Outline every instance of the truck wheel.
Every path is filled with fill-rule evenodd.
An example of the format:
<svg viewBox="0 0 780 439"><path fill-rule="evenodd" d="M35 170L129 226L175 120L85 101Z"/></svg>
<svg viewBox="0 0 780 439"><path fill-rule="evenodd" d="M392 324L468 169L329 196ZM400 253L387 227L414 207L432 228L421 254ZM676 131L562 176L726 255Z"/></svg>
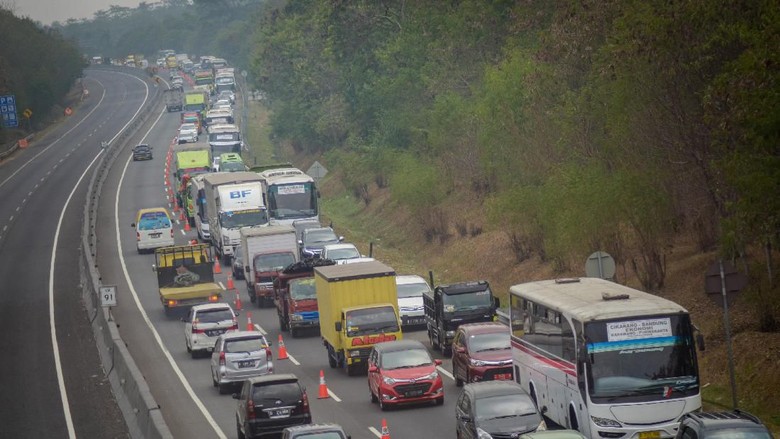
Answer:
<svg viewBox="0 0 780 439"><path fill-rule="evenodd" d="M293 338L298 338L300 334L300 332L298 328L290 327L289 329L290 333Z"/></svg>
<svg viewBox="0 0 780 439"><path fill-rule="evenodd" d="M330 368L334 368L334 369L338 366L337 361L329 352L328 356L329 364Z"/></svg>
<svg viewBox="0 0 780 439"><path fill-rule="evenodd" d="M434 338L431 331L429 329L428 333L429 341L433 350L440 350L440 346L437 341L438 337L437 337L436 341Z"/></svg>

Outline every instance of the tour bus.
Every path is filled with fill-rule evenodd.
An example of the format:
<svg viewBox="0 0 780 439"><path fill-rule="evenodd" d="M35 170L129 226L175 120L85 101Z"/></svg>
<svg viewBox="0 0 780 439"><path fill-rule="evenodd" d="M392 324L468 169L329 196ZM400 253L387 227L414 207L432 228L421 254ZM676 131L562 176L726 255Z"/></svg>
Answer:
<svg viewBox="0 0 780 439"><path fill-rule="evenodd" d="M511 286L510 291L510 326L514 376L548 418L561 425L578 430L590 438L658 439L675 437L681 415L701 409L701 396L693 326L687 311L675 303L660 297L597 278L576 278L532 282Z"/></svg>

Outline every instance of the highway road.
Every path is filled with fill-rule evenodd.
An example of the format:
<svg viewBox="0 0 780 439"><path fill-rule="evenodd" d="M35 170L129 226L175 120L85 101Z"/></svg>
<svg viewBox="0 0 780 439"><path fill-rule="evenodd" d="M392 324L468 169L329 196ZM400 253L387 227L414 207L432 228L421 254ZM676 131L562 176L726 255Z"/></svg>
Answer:
<svg viewBox="0 0 780 439"><path fill-rule="evenodd" d="M212 385L208 358L192 359L186 351L184 340L184 324L175 318L165 316L158 297L156 279L152 270L154 255L136 253L134 230L130 227L138 208L168 205L164 188L165 156L179 123L179 113L167 113L161 105L153 126L141 133L135 143L149 143L154 149L153 161L133 162L128 149L116 162L104 187L99 210L98 238L98 257L104 284L117 284L119 305L114 309L114 317L133 357L144 375L172 433L178 438L236 437L235 412L236 402L228 395L220 395ZM325 350L317 333L295 339L286 334L285 343L291 359L274 361L276 373L291 372L298 375L308 390L314 422L338 422L356 439L378 437L382 418L386 418L392 435L397 438L454 437L454 404L458 391L448 372L450 368L449 360L444 359L445 402L443 406L418 406L382 412L376 404L370 404L366 377L347 377L344 371L329 369ZM244 328L249 312L258 330L265 332L273 343L276 358L279 329L275 310L254 308L249 302L244 281L236 281L236 288L246 305L240 315L240 323ZM317 399L320 370L324 370L327 384L333 398ZM194 230L185 234L180 223L175 232L177 243L182 244L196 237ZM216 279L226 286L228 267L223 266L222 274ZM425 334L417 332L406 336L422 340ZM235 290L224 294L232 303L235 298Z"/></svg>
<svg viewBox="0 0 780 439"><path fill-rule="evenodd" d="M88 317L82 304L78 262L83 208L90 170L101 152L101 141L114 139L138 112L149 96L149 83L142 76L87 70L83 83L90 92L89 97L69 118L36 139L29 148L19 151L0 165L0 313L0 389L0 417L3 437L128 437L127 429L101 367Z"/></svg>

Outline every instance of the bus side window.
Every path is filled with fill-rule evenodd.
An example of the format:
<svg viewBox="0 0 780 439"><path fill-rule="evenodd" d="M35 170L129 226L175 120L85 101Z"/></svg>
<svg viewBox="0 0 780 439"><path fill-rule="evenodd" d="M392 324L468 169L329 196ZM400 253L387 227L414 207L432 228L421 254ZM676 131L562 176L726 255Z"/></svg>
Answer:
<svg viewBox="0 0 780 439"><path fill-rule="evenodd" d="M527 318L527 314L524 306L526 301L515 295L510 295L510 318L512 335L516 337L522 337L528 329L525 326L525 322Z"/></svg>

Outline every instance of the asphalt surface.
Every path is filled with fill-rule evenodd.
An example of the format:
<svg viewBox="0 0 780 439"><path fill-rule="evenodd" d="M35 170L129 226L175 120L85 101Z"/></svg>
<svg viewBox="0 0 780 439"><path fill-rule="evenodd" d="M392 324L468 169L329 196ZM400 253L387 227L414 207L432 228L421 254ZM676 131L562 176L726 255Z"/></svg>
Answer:
<svg viewBox="0 0 780 439"><path fill-rule="evenodd" d="M115 438L128 437L127 429L100 364L87 314L82 304L78 264L83 207L90 166L101 150L100 143L116 136L140 108L147 96L149 81L130 75L88 70L83 82L90 92L89 98L66 120L0 165L0 325L0 389L0 417L2 437L58 437Z"/></svg>
<svg viewBox="0 0 780 439"><path fill-rule="evenodd" d="M175 437L237 437L235 419L236 402L228 395L220 395L212 385L210 374L210 358L192 359L186 351L184 339L184 324L176 318L165 316L158 296L156 279L152 270L154 255L136 253L134 230L130 227L138 208L168 206L164 186L165 156L179 123L179 113L166 113L161 105L158 120L145 136L139 136L134 143L149 143L154 149L154 160L133 162L128 149L116 163L104 187L100 206L98 258L104 283L118 285L118 305L114 310L114 317L124 340L146 379L168 425ZM383 412L370 401L366 377L348 377L344 371L329 369L325 350L318 334L313 333L294 339L287 333L283 335L290 360L275 360L275 373L291 372L299 376L308 391L314 422L335 422L344 426L354 439L379 437L382 419L386 419L392 435L398 438L455 437L454 404L459 391L450 377L444 375L445 401L444 406L422 405ZM238 319L242 328L246 327L247 314L251 312L252 320L260 331L267 332L277 357L279 327L275 310L254 308L249 302L244 281L236 281L235 285L245 307ZM318 400L319 372L324 371L328 388L335 397ZM176 244L183 244L197 236L195 231L183 233L183 223L175 226ZM229 267L224 265L216 280L226 286ZM224 293L223 300L235 303L235 290ZM407 338L426 339L423 331L405 334ZM443 371L451 370L450 361L444 358Z"/></svg>

